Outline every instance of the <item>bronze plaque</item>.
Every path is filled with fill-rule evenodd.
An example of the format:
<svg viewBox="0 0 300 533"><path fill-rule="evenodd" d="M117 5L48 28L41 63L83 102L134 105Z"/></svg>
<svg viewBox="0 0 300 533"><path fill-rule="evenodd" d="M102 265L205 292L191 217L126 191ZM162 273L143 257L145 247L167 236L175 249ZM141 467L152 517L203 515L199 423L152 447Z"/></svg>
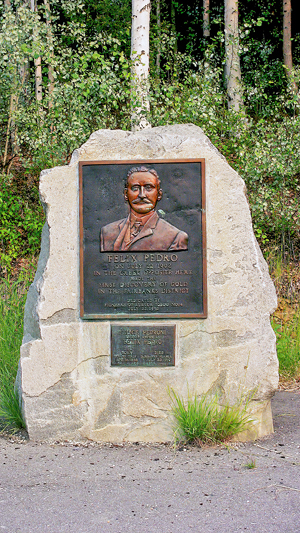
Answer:
<svg viewBox="0 0 300 533"><path fill-rule="evenodd" d="M204 160L200 159L184 160L120 161L79 162L80 178L80 316L85 319L194 318L206 317L207 310L206 277L205 202Z"/></svg>
<svg viewBox="0 0 300 533"><path fill-rule="evenodd" d="M175 326L164 325L158 326L128 326L111 325L111 366L115 366L136 367L137 366L158 367L175 366Z"/></svg>

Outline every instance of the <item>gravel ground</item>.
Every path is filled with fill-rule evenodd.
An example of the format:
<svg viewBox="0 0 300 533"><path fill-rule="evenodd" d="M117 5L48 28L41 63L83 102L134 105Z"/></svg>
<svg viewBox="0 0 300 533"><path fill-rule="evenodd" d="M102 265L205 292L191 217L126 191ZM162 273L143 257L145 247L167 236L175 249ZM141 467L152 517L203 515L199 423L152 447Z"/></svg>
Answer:
<svg viewBox="0 0 300 533"><path fill-rule="evenodd" d="M239 532L262 533L300 533L300 396L299 392L277 392L273 400L275 434L252 443L204 448L183 447L176 450L167 445L127 445L122 446L93 444L81 445L67 443L51 445L34 443L14 437L0 437L0 532L9 533L67 533L189 533L235 533Z"/></svg>

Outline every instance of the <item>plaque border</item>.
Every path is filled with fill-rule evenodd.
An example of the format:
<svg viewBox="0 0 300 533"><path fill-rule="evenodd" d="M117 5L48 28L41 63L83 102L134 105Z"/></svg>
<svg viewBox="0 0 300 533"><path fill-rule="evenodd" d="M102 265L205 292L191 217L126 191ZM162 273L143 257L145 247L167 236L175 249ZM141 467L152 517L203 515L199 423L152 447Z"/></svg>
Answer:
<svg viewBox="0 0 300 533"><path fill-rule="evenodd" d="M186 319L207 318L208 311L207 300L207 246L206 223L206 189L205 158L189 158L179 159L141 159L119 160L91 160L79 161L79 233L80 259L79 264L80 300L80 318L86 320L133 320L170 319L178 319L182 318ZM201 163L201 183L202 197L201 212L202 234L202 245L203 277L202 281L203 289L203 313L170 313L164 314L160 313L138 314L102 314L84 314L84 285L83 274L84 244L83 219L83 176L82 170L83 166L112 164L145 164L168 163Z"/></svg>

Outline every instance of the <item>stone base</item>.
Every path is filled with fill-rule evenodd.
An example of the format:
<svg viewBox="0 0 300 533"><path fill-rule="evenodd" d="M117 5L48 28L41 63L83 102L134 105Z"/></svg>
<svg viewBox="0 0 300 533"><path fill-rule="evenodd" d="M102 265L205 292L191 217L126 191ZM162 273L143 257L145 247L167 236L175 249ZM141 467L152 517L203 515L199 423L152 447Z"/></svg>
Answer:
<svg viewBox="0 0 300 533"><path fill-rule="evenodd" d="M24 334L17 382L30 439L47 441L92 439L101 442L141 441L148 442L164 442L172 439L169 387L186 398L189 393L217 392L232 402L248 391L256 391L251 407L255 418L253 428L239 438L255 439L273 431L269 399L278 387L278 367L275 336L270 325L270 314L276 309L276 295L267 267L254 236L244 183L198 127L191 125L177 125L136 132L102 130L93 134L85 145L74 153L70 165L41 172L40 193L47 217L43 233L40 259L35 279L29 291L25 311ZM159 323L176 324L176 364L169 368L126 368L110 366L110 321L89 322L79 319L78 161L153 159L206 158L208 319L163 320ZM157 326L158 321L144 320L144 324Z"/></svg>
<svg viewBox="0 0 300 533"><path fill-rule="evenodd" d="M235 436L232 440L238 442L242 442L253 441L273 433L274 432L271 405L271 399L263 402L252 402L249 407L249 412L252 422L248 429L242 432Z"/></svg>

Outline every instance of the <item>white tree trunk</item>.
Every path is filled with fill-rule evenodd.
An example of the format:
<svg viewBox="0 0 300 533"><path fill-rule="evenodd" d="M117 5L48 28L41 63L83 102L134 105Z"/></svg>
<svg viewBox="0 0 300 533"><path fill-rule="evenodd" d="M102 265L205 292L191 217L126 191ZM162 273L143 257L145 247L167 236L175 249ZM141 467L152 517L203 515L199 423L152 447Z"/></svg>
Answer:
<svg viewBox="0 0 300 533"><path fill-rule="evenodd" d="M205 37L209 37L210 35L210 21L209 14L210 4L210 0L203 0L203 36Z"/></svg>
<svg viewBox="0 0 300 533"><path fill-rule="evenodd" d="M132 0L132 19L131 42L132 76L132 130L137 130L152 127L146 118L150 108L148 92L149 56L149 42L150 20L150 13L151 5L149 0Z"/></svg>
<svg viewBox="0 0 300 533"><path fill-rule="evenodd" d="M35 68L35 89L36 99L39 103L42 99L42 72L41 61L41 57L39 56L34 60ZM30 0L30 6L32 11L37 11L37 9L36 0ZM34 35L34 40L35 38L35 33Z"/></svg>
<svg viewBox="0 0 300 533"><path fill-rule="evenodd" d="M238 12L238 0L224 0L225 8L225 76L227 88L228 102L228 107L238 112L242 105L242 95L241 76L239 52Z"/></svg>
<svg viewBox="0 0 300 533"><path fill-rule="evenodd" d="M291 84L293 92L297 93L298 88L293 78L293 64L292 57L291 24L291 0L283 0L283 54L284 64L286 68L287 76Z"/></svg>
<svg viewBox="0 0 300 533"><path fill-rule="evenodd" d="M41 58L39 55L39 57L35 59L34 64L35 62L35 88L36 100L40 102L42 99L42 71L41 62Z"/></svg>
<svg viewBox="0 0 300 533"><path fill-rule="evenodd" d="M47 30L47 38L48 44L50 51L50 62L48 65L48 76L49 84L48 82L49 94L49 108L52 107L52 103L51 96L53 92L54 88L54 76L52 62L54 57L53 44L53 37L51 23L51 17L50 4L48 0L44 0L46 20Z"/></svg>

